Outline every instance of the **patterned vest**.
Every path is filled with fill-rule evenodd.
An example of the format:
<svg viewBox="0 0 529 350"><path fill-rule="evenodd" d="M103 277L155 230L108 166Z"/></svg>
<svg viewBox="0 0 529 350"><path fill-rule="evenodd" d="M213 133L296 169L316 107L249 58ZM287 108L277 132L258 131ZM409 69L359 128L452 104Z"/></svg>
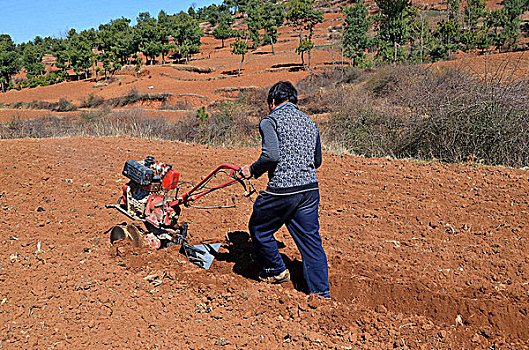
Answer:
<svg viewBox="0 0 529 350"><path fill-rule="evenodd" d="M302 186L318 182L314 163L316 144L319 133L319 129L313 120L291 103L286 103L273 111L267 118L271 119L275 124L279 142L279 161L268 183L268 188L285 188Z"/></svg>

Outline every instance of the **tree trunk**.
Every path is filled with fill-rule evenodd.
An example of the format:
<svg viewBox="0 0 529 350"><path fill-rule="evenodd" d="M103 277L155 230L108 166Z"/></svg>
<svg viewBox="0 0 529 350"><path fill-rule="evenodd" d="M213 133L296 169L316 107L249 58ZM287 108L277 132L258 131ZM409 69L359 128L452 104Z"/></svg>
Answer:
<svg viewBox="0 0 529 350"><path fill-rule="evenodd" d="M224 38L221 39L222 44L222 48L226 47L225 46L224 42Z"/></svg>
<svg viewBox="0 0 529 350"><path fill-rule="evenodd" d="M270 39L272 50L274 56L275 54L274 43L272 37L270 37Z"/></svg>
<svg viewBox="0 0 529 350"><path fill-rule="evenodd" d="M304 58L304 52L301 52L302 66L304 71L305 70L306 70Z"/></svg>
<svg viewBox="0 0 529 350"><path fill-rule="evenodd" d="M335 65L334 50L334 46L335 45L331 46L332 52L332 62L333 70L335 69Z"/></svg>
<svg viewBox="0 0 529 350"><path fill-rule="evenodd" d="M421 65L423 62L423 58L424 42L423 38L424 34L424 21L422 17L422 12L421 15L421 28L420 45L420 61Z"/></svg>
<svg viewBox="0 0 529 350"><path fill-rule="evenodd" d="M397 59L397 43L398 42L394 41L394 65L396 65Z"/></svg>
<svg viewBox="0 0 529 350"><path fill-rule="evenodd" d="M165 64L165 55L163 49L162 52L162 64Z"/></svg>
<svg viewBox="0 0 529 350"><path fill-rule="evenodd" d="M241 68L244 61L245 56L246 55L242 54L242 57L240 65L238 71L238 75L240 78L241 72Z"/></svg>
<svg viewBox="0 0 529 350"><path fill-rule="evenodd" d="M299 31L299 42L301 45L302 39L302 27L300 24Z"/></svg>

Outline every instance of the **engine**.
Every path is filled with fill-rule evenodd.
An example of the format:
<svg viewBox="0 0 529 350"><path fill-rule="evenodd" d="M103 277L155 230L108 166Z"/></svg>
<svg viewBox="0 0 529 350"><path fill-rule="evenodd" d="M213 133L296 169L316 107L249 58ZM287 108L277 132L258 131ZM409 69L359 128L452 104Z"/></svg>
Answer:
<svg viewBox="0 0 529 350"><path fill-rule="evenodd" d="M127 177L130 181L123 186L123 192L120 205L129 215L145 220L159 228L172 228L176 227L180 211L178 207L174 208L169 206L168 203L176 198L178 189L179 173L172 169L172 165L155 161L154 157L150 156L141 161L127 160L123 170L123 175Z"/></svg>

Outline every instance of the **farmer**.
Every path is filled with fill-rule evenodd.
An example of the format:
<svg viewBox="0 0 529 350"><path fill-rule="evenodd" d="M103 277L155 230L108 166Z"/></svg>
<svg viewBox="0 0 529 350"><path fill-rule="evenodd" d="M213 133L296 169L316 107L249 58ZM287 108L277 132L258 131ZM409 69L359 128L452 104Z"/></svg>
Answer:
<svg viewBox="0 0 529 350"><path fill-rule="evenodd" d="M269 181L265 191L261 191L255 202L249 224L249 229L258 260L262 268L258 279L270 283L282 283L290 280L290 275L280 255L277 243L273 235L284 224L292 236L302 256L303 272L310 293L319 295L325 298L330 298L327 260L319 233L318 207L320 198L316 170L321 164L322 158L319 129L315 123L296 106L298 100L296 88L289 82L280 81L270 89L267 100L270 114L260 121L259 128L262 139L262 151L258 160L252 164L241 167L243 177L248 178L258 178L267 171Z"/></svg>

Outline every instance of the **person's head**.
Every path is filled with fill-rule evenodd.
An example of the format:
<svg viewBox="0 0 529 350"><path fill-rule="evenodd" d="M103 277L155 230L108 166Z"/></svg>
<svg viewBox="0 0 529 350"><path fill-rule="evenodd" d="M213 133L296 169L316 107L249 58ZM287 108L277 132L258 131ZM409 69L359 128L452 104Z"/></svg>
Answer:
<svg viewBox="0 0 529 350"><path fill-rule="evenodd" d="M270 88L268 95L267 102L271 110L274 106L278 106L283 103L287 101L297 105L298 99L298 94L296 89L292 83L288 81L280 81Z"/></svg>

